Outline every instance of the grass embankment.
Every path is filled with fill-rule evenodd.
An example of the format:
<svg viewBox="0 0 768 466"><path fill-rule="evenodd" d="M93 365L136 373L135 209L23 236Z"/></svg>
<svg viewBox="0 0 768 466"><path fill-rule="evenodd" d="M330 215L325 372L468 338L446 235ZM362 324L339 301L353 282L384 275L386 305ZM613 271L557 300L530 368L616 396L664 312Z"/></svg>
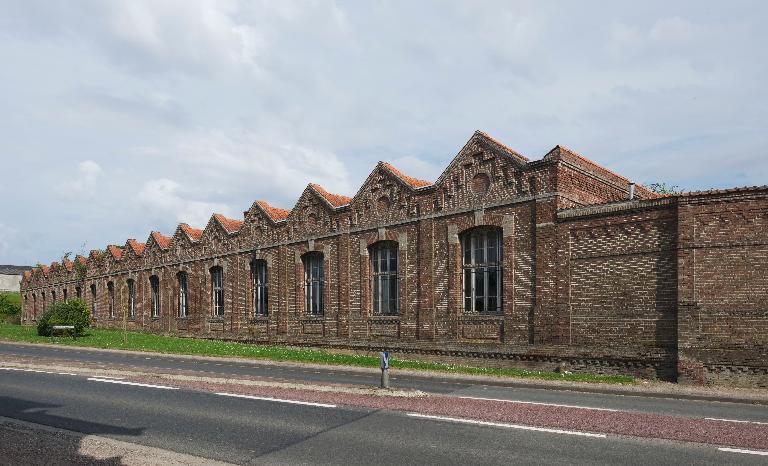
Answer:
<svg viewBox="0 0 768 466"><path fill-rule="evenodd" d="M66 337L42 337L37 335L34 327L0 323L0 339L6 340L39 343L53 343L64 345L155 352L162 353L244 358L365 367L379 367L379 361L377 357L343 354L321 350L293 348L277 346L246 344L242 343L162 336L144 333L128 332L126 341L123 340L123 332L118 330L86 329L86 334L76 340ZM487 368L404 360L393 358L389 361L393 369L401 368L455 373L504 377L513 377L607 383L634 383L634 377L624 376L589 374L564 374L507 368Z"/></svg>

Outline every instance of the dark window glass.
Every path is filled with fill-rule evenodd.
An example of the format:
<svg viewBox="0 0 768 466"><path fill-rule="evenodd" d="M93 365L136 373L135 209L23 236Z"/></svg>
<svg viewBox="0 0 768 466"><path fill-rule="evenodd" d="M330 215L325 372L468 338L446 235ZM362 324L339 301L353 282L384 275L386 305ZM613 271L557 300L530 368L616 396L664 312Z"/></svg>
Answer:
<svg viewBox="0 0 768 466"><path fill-rule="evenodd" d="M399 309L398 244L392 241L382 241L374 244L370 247L372 287L371 285L373 312L378 315L398 315Z"/></svg>
<svg viewBox="0 0 768 466"><path fill-rule="evenodd" d="M178 313L179 317L187 317L188 307L188 287L187 274L184 272L180 272L178 275Z"/></svg>
<svg viewBox="0 0 768 466"><path fill-rule="evenodd" d="M135 297L135 282L132 278L127 281L128 291L128 300L129 318L134 320L136 316Z"/></svg>
<svg viewBox="0 0 768 466"><path fill-rule="evenodd" d="M90 288L91 294L91 311L92 317L96 317L97 307L97 293L96 286L95 284L91 284Z"/></svg>
<svg viewBox="0 0 768 466"><path fill-rule="evenodd" d="M323 300L324 286L323 254L318 252L312 252L307 254L303 257L305 273L305 295L306 300L305 305L306 313L314 315L322 315L324 311L324 304Z"/></svg>
<svg viewBox="0 0 768 466"><path fill-rule="evenodd" d="M113 282L108 282L107 286L108 290L109 304L109 312L110 318L114 318L115 316L115 293L114 286Z"/></svg>
<svg viewBox="0 0 768 466"><path fill-rule="evenodd" d="M253 303L254 315L268 315L268 294L267 271L267 265L265 261L261 260L254 260L251 265L251 272L253 295Z"/></svg>
<svg viewBox="0 0 768 466"><path fill-rule="evenodd" d="M469 231L462 236L463 260L463 291L465 312L483 313L487 312L494 313L502 311L502 277L501 268L502 258L501 235L498 229L478 228Z"/></svg>
<svg viewBox="0 0 768 466"><path fill-rule="evenodd" d="M224 311L223 280L223 269L220 267L215 267L211 269L212 295L212 311L214 316L223 316Z"/></svg>
<svg viewBox="0 0 768 466"><path fill-rule="evenodd" d="M159 278L156 276L150 276L151 294L151 301L152 317L155 318L159 317L160 313L160 287Z"/></svg>

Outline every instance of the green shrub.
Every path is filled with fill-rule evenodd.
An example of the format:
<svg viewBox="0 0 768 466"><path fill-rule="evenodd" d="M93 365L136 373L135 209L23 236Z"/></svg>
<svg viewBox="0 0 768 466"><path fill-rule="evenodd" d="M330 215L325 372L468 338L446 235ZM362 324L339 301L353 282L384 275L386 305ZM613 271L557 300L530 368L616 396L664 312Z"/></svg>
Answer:
<svg viewBox="0 0 768 466"><path fill-rule="evenodd" d="M48 308L38 319L37 324L37 334L40 336L51 336L52 332L52 328L50 322L51 317L53 310L52 308Z"/></svg>
<svg viewBox="0 0 768 466"><path fill-rule="evenodd" d="M16 323L19 319L21 311L20 300L20 295L17 293L0 293L0 322L4 321L10 323Z"/></svg>
<svg viewBox="0 0 768 466"><path fill-rule="evenodd" d="M84 329L90 325L90 314L87 305L80 299L73 299L66 302L59 302L52 305L38 320L38 335L43 336L50 336L52 332L52 327L58 325L71 325L75 327L74 331L76 335L82 335Z"/></svg>

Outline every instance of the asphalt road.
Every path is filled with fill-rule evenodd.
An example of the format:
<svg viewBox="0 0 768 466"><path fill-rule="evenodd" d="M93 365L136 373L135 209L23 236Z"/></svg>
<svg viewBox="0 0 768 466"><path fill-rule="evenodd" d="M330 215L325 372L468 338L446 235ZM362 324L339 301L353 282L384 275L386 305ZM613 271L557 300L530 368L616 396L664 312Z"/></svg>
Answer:
<svg viewBox="0 0 768 466"><path fill-rule="evenodd" d="M766 464L766 457L719 450L712 446L609 436L602 438L525 430L507 427L475 425L414 417L404 413L351 408L310 406L222 396L211 393L103 383L80 376L5 371L0 374L0 416L61 428L238 464L592 464ZM55 463L55 452L51 452L51 462Z"/></svg>
<svg viewBox="0 0 768 466"><path fill-rule="evenodd" d="M418 389L425 392L487 398L599 408L696 417L768 422L768 405L669 399L662 398L578 392L567 390L540 389L502 384L481 384L412 374L400 373L393 369L391 379L393 387ZM231 376L244 375L266 377L276 380L306 383L340 383L364 386L377 386L379 379L378 371L363 372L332 368L322 369L262 364L255 362L199 361L163 355L146 356L142 354L99 352L76 348L16 345L8 343L0 343L0 355L14 355L19 356L62 359L78 362L98 363L118 368L170 369L200 371L210 375L224 375Z"/></svg>

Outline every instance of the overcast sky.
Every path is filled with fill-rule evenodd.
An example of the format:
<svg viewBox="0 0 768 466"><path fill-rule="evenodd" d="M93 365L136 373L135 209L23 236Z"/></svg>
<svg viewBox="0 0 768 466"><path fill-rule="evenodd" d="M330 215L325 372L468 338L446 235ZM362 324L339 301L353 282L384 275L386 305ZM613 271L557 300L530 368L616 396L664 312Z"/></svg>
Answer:
<svg viewBox="0 0 768 466"><path fill-rule="evenodd" d="M554 144L564 145L638 182L664 181L690 190L768 184L768 3L728 1L559 2L470 1L204 1L190 0L64 1L0 0L0 160L3 186L0 203L0 263L31 265L59 260L65 251L79 253L136 238L143 242L153 229L170 235L180 221L202 228L214 210L238 218L257 198L290 209L308 182L317 182L331 191L352 196L379 159L388 161L407 174L433 181L477 128L485 131L531 159L540 159Z"/></svg>

